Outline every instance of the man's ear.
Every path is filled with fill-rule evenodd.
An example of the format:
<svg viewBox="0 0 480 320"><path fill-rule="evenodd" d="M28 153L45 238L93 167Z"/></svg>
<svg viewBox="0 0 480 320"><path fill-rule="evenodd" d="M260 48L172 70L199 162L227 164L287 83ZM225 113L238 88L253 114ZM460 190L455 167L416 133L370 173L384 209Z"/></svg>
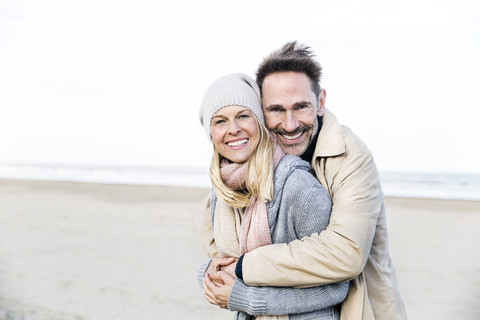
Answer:
<svg viewBox="0 0 480 320"><path fill-rule="evenodd" d="M325 89L321 89L320 94L319 92L319 97L317 115L322 117L325 111L325 105L326 93Z"/></svg>

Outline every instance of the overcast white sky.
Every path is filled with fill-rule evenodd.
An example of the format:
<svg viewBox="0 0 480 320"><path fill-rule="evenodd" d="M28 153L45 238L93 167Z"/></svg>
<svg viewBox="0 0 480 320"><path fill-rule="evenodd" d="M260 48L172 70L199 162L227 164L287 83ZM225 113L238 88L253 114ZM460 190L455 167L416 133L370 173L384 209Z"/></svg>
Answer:
<svg viewBox="0 0 480 320"><path fill-rule="evenodd" d="M341 1L302 0L293 2L280 0L148 1L89 0L75 1L46 0L40 1L5 0L0 3L0 163L16 163L208 166L211 148L198 121L197 113L204 90L217 77L234 71L253 75L262 58L288 41L297 40L311 46L324 68L322 85L327 91L327 106L342 123L352 128L373 150L379 170L463 172L480 172L480 80L480 2L467 0Z"/></svg>

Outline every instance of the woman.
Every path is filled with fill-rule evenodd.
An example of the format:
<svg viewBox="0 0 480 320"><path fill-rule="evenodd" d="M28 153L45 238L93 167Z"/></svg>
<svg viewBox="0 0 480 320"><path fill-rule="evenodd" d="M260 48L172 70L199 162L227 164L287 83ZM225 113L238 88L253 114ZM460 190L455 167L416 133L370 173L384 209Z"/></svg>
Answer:
<svg viewBox="0 0 480 320"><path fill-rule="evenodd" d="M260 246L276 243L284 243L320 232L328 225L331 208L331 202L326 192L316 179L309 173L310 169L309 164L295 156L285 155L265 126L261 105L259 88L251 78L242 74L231 74L216 80L206 91L200 110L200 120L213 144L214 152L210 168L210 176L213 188L210 196L212 227L216 246L222 256L229 257L237 257ZM346 297L348 290L348 282L312 288L247 287L241 280L236 279L230 292L228 303L228 310L237 311L236 319L249 319L252 315L259 319L339 319L338 306ZM208 266L208 261L199 268L198 279L201 286L210 284L203 281L205 271Z"/></svg>

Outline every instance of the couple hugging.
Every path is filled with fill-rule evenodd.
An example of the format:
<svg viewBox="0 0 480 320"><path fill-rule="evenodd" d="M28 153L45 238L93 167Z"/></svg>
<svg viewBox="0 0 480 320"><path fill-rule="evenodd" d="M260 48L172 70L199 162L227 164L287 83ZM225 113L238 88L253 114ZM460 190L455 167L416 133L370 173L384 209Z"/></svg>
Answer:
<svg viewBox="0 0 480 320"><path fill-rule="evenodd" d="M307 46L292 41L266 57L257 70L256 81L243 74L231 74L215 80L206 91L200 109L200 120L213 146L213 155L210 167L212 190L198 219L202 244L211 259L198 267L197 278L206 298L211 303L235 312L235 319L408 319L389 252L385 207L378 174L372 154L361 140L346 127L340 125L334 115L325 108L326 91L320 86L321 67Z"/></svg>

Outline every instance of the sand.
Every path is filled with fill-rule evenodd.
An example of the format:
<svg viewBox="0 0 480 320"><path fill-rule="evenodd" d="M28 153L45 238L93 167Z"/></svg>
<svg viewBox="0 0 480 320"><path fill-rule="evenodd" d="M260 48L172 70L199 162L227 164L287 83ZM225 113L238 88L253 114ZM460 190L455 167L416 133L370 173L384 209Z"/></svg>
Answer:
<svg viewBox="0 0 480 320"><path fill-rule="evenodd" d="M198 203L207 193L207 189L55 182L0 180L0 319L56 320L171 319L232 319L231 313L210 305L204 298L196 283L195 274L197 266L207 258L199 243L194 218L198 210ZM387 199L391 254L394 260L410 319L480 319L480 231L480 202L401 199Z"/></svg>

